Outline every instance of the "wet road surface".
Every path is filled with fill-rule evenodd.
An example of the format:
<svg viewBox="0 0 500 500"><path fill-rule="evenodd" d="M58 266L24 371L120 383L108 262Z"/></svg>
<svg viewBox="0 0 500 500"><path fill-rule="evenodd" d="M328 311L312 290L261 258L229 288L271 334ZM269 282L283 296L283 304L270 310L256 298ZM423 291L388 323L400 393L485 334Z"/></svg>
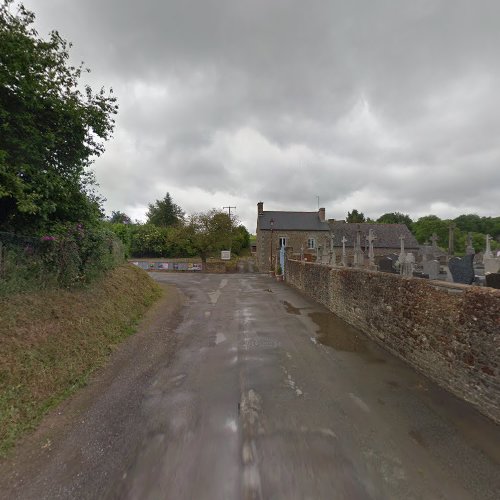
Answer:
<svg viewBox="0 0 500 500"><path fill-rule="evenodd" d="M114 356L109 368L48 420L30 441L24 444L11 463L0 467L0 486L6 498L277 499L495 499L500 491L500 428L368 340L364 335L290 288L264 275L205 275L152 274L157 281L175 284L180 293L169 298L170 314L158 314Z"/></svg>

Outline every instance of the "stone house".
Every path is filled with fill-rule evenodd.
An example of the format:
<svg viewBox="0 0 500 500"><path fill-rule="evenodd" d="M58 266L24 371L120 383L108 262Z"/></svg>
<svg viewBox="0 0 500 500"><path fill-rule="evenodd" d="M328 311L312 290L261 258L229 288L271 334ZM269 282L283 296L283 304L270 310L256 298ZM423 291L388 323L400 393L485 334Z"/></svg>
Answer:
<svg viewBox="0 0 500 500"><path fill-rule="evenodd" d="M315 260L323 254L323 262L328 261L327 255L331 252L332 237L337 260L339 263L342 250L342 239L346 238L347 265L352 264L357 231L361 232L361 249L368 255L368 244L366 240L369 230L373 229L376 237L374 244L375 258L385 255L399 253L401 241L399 237L404 236L405 250L417 254L420 246L405 224L382 224L370 223L352 224L332 219L326 220L325 208L321 208L316 212L270 211L264 211L263 202L258 202L257 207L256 253L257 265L261 271L269 271L271 267L271 259L275 268L280 248L284 246L289 256L299 258L303 254L306 260Z"/></svg>

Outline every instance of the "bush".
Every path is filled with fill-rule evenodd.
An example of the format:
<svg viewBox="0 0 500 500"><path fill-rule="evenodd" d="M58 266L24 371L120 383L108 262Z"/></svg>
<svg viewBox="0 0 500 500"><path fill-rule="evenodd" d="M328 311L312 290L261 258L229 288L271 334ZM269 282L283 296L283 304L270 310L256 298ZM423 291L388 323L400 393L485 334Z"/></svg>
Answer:
<svg viewBox="0 0 500 500"><path fill-rule="evenodd" d="M125 260L123 245L113 233L101 227L85 227L78 223L77 225L59 225L51 233L38 238L21 237L7 233L0 233L2 244L2 255L0 255L0 295L57 287L66 288L89 283Z"/></svg>

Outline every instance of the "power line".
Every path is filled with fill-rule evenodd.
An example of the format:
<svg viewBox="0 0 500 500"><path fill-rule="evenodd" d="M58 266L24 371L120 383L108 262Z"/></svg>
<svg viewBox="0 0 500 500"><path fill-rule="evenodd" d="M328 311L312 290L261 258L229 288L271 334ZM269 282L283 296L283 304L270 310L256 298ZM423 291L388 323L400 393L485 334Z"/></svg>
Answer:
<svg viewBox="0 0 500 500"><path fill-rule="evenodd" d="M230 219L231 217L231 209L236 209L236 206L224 206L223 209L228 209L228 213Z"/></svg>

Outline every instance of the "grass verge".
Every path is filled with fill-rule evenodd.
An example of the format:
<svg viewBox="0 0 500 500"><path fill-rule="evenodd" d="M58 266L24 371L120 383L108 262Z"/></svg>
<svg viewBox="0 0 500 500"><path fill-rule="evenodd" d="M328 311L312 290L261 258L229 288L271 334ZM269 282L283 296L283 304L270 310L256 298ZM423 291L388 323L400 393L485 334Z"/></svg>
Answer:
<svg viewBox="0 0 500 500"><path fill-rule="evenodd" d="M86 383L90 374L103 363L116 346L134 331L138 320L161 295L161 288L143 271L133 266L126 265L114 269L86 289L72 290L49 290L0 298L0 455L4 455L24 433L35 428L45 413Z"/></svg>

